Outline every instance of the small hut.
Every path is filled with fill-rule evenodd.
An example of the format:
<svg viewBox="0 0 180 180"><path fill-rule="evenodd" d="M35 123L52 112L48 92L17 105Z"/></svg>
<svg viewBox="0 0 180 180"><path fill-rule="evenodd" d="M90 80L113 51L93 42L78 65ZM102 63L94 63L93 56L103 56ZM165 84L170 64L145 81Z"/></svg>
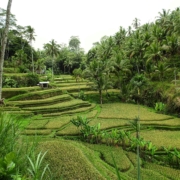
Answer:
<svg viewBox="0 0 180 180"><path fill-rule="evenodd" d="M39 82L38 86L39 85L41 88L48 88L49 86L49 81L44 81L46 82Z"/></svg>

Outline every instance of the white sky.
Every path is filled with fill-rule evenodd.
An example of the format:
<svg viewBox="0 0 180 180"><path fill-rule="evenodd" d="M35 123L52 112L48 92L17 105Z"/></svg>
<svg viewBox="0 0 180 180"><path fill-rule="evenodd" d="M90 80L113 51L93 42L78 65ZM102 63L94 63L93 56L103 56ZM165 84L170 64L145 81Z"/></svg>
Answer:
<svg viewBox="0 0 180 180"><path fill-rule="evenodd" d="M22 26L26 26L30 25L35 29L36 39L33 43L35 49L39 48L42 49L44 44L49 42L50 40L55 39L59 44L64 43L68 44L68 42L71 36L79 36L81 43L81 47L85 49L86 53L92 46L92 43L99 41L101 37L105 35L109 36L114 34L118 31L120 26L126 28L130 25L132 25L132 22L136 17L141 20L141 24L153 21L158 14L158 12L162 12L162 8L168 10L168 9L173 10L178 7L180 7L180 0L13 0L12 5L11 12L15 15L17 20L17 24ZM0 0L0 7L6 9L8 0Z"/></svg>

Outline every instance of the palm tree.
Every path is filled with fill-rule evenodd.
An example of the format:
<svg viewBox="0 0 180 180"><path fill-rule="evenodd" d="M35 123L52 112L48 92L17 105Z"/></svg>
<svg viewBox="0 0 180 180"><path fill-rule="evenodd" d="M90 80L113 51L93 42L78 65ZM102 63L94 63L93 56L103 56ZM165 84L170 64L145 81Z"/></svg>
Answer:
<svg viewBox="0 0 180 180"><path fill-rule="evenodd" d="M159 12L159 18L158 16L156 21L162 25L166 25L164 24L168 22L166 21L170 20L168 19L170 11L171 10L167 10L163 9L161 14L161 12Z"/></svg>
<svg viewBox="0 0 180 180"><path fill-rule="evenodd" d="M32 66L32 71L34 75L34 67L33 52L32 41L35 40L35 32L34 28L30 27L32 26L27 26L25 31L26 35L26 37L29 41L31 46L31 52Z"/></svg>
<svg viewBox="0 0 180 180"><path fill-rule="evenodd" d="M3 72L4 58L6 46L8 33L9 29L10 13L11 8L12 0L9 0L8 2L6 14L6 21L3 35L2 36L2 40L0 46L1 44L0 59L0 99L2 99L2 78Z"/></svg>
<svg viewBox="0 0 180 180"><path fill-rule="evenodd" d="M35 62L35 66L36 72L38 72L40 75L43 71L44 73L45 68L44 61L45 63L45 58L40 58Z"/></svg>
<svg viewBox="0 0 180 180"><path fill-rule="evenodd" d="M113 67L113 72L114 72L116 77L117 77L118 88L119 88L121 92L123 90L122 86L123 88L124 81L128 74L131 74L131 69L130 71L131 67L130 62L126 59L125 58L124 52L120 51L117 52L115 51L112 56L113 65L114 69Z"/></svg>
<svg viewBox="0 0 180 180"><path fill-rule="evenodd" d="M162 55L161 49L161 45L157 42L153 42L147 49L145 53L144 57L147 58L147 63L151 62L155 62L156 65L158 65L158 61L161 61L166 58Z"/></svg>
<svg viewBox="0 0 180 180"><path fill-rule="evenodd" d="M139 29L138 28L140 25L140 20L137 18L134 19L132 24L135 29Z"/></svg>
<svg viewBox="0 0 180 180"><path fill-rule="evenodd" d="M174 11L173 11L172 15L173 19L173 24L174 30L179 36L180 34L180 17L179 19L180 15L180 8L178 8Z"/></svg>
<svg viewBox="0 0 180 180"><path fill-rule="evenodd" d="M68 72L70 75L70 71L73 65L73 57L72 59L71 55L68 57L67 58L64 62L64 66L68 68Z"/></svg>
<svg viewBox="0 0 180 180"><path fill-rule="evenodd" d="M140 30L138 30L140 29L136 30L133 34L128 40L127 44L126 45L127 51L127 55L128 55L130 59L132 64L133 64L133 68L134 70L137 69L137 72L140 73L140 71L145 69L145 61L143 57L144 57L144 53L148 45L148 42L144 41L145 40L143 39L148 37L144 37Z"/></svg>
<svg viewBox="0 0 180 180"><path fill-rule="evenodd" d="M147 84L147 80L143 74L136 74L131 80L130 82L133 88L136 89L137 89L138 95L139 97L142 88ZM140 139L140 118L139 116L140 112L139 101L138 103L138 117L135 118L135 121L137 126L136 137L139 142ZM138 172L138 178L136 179L140 180L141 179L140 176L140 148L138 143L137 145L137 156Z"/></svg>
<svg viewBox="0 0 180 180"><path fill-rule="evenodd" d="M60 45L56 43L56 42L53 38L49 43L45 44L44 43L44 47L46 54L50 56L51 58L52 56L52 78L53 80L53 76L54 72L53 74L53 68L55 57L57 57L58 53L59 55L60 49Z"/></svg>
<svg viewBox="0 0 180 180"><path fill-rule="evenodd" d="M166 76L166 75L168 72L172 72L172 69L164 63L163 62L159 62L157 66L155 66L155 74L158 74L160 82L161 81L163 81Z"/></svg>
<svg viewBox="0 0 180 180"><path fill-rule="evenodd" d="M165 40L167 33L166 29L162 28L162 26L161 26L156 23L156 25L155 23L152 27L152 35L151 39L152 41L156 41L156 42L160 43L164 40Z"/></svg>
<svg viewBox="0 0 180 180"><path fill-rule="evenodd" d="M127 33L128 36L131 36L132 32L132 27L130 26L128 26Z"/></svg>
<svg viewBox="0 0 180 180"><path fill-rule="evenodd" d="M114 39L116 45L120 47L123 43L125 39L127 32L124 28L120 27L119 31L115 34Z"/></svg>
<svg viewBox="0 0 180 180"><path fill-rule="evenodd" d="M86 69L85 69L84 73L84 77L90 80L90 82L93 82L93 84L89 84L93 89L99 91L100 101L101 106L103 102L102 95L102 91L105 90L107 91L108 88L112 87L112 82L111 82L109 74L111 65L111 61L105 60L107 61L97 60L93 60L93 62L92 60Z"/></svg>

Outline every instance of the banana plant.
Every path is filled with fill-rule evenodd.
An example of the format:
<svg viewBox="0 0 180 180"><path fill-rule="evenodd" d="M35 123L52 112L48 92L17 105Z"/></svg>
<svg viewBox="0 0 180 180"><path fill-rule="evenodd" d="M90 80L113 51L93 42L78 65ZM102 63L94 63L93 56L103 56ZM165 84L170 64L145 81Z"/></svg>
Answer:
<svg viewBox="0 0 180 180"><path fill-rule="evenodd" d="M126 134L124 130L120 130L118 133L119 135L119 139L121 139L123 149L127 148L126 147L125 138L126 138Z"/></svg>
<svg viewBox="0 0 180 180"><path fill-rule="evenodd" d="M100 137L101 132L100 127L100 123L96 124L98 125L93 126L92 131L92 135L94 140L95 138L95 142L98 143L99 143L100 139L101 135Z"/></svg>
<svg viewBox="0 0 180 180"><path fill-rule="evenodd" d="M155 154L158 149L155 145L152 145L152 148L150 149L151 159L153 163L155 156L156 158Z"/></svg>
<svg viewBox="0 0 180 180"><path fill-rule="evenodd" d="M179 151L175 148L174 147L174 151L170 152L172 154L172 158L174 165L175 163L177 168L178 167L179 169L180 163L180 151Z"/></svg>
<svg viewBox="0 0 180 180"><path fill-rule="evenodd" d="M110 134L106 131L102 131L101 134L101 138L103 142L103 139L105 143L109 146L110 144L109 140L110 138Z"/></svg>
<svg viewBox="0 0 180 180"><path fill-rule="evenodd" d="M130 150L134 151L135 153L135 149L137 148L137 138L133 137L132 136L130 146Z"/></svg>
<svg viewBox="0 0 180 180"><path fill-rule="evenodd" d="M165 159L170 166L171 166L172 162L172 156L171 149L172 149L170 145L168 148L164 147L163 148L166 153L166 158Z"/></svg>
<svg viewBox="0 0 180 180"><path fill-rule="evenodd" d="M73 119L69 121L74 124L77 128L78 130L80 126L81 129L81 131L80 129L81 133L84 133L85 129L88 129L89 128L88 125L91 120L89 120L85 117L79 116L77 116L77 119Z"/></svg>
<svg viewBox="0 0 180 180"><path fill-rule="evenodd" d="M128 140L128 146L130 146L131 140L132 136L131 138L131 132L129 131L125 131L126 136Z"/></svg>
<svg viewBox="0 0 180 180"><path fill-rule="evenodd" d="M119 137L117 129L112 129L111 134L110 132L111 144L116 145L118 141L118 135Z"/></svg>

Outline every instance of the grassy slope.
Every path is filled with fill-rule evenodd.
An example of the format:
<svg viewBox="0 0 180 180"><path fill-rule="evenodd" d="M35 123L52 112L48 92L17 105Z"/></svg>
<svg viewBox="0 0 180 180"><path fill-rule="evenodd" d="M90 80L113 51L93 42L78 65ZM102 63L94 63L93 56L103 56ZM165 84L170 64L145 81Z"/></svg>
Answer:
<svg viewBox="0 0 180 180"><path fill-rule="evenodd" d="M43 117L32 120L25 130L22 133L26 135L40 135L44 137L59 137L53 140L45 139L45 141L40 143L40 149L44 151L49 150L46 159L50 164L51 169L57 180L62 174L64 179L117 179L115 170L112 166L112 159L110 153L112 150L119 169L123 171L122 175L123 179L136 179L137 174L136 163L136 155L131 152L124 152L121 148L113 147L109 147L101 145L89 145L73 141L63 140L58 136L74 134L78 134L79 132L76 127L70 123L70 119L75 118L75 114L72 116L67 116L75 113L80 113L88 118L92 118L91 125L94 125L100 122L101 124L101 129L110 129L115 127L124 128L129 127L129 120L133 120L138 114L138 106L133 104L121 104L123 103L104 104L102 109L92 110L83 106L92 106L91 105L80 100L73 100L61 103L57 103L42 107L42 103L48 102L53 102L56 98L61 96L66 91L71 91L77 94L80 88L86 90L88 94L93 94L95 92L87 91L89 88L83 83L78 87L70 75L66 80L66 76L57 80L67 82L64 86L60 88L43 90L39 89L22 89L22 93L24 94L13 97L8 100L15 101L19 101L19 105L28 105L24 110L26 111L41 112L45 113ZM146 107L140 106L140 118L142 126L157 127L167 127L178 128L180 124L180 119L169 116L159 114L149 111ZM180 172L171 168L167 168L149 163L144 166L141 170L143 179L170 179L168 178L176 179L180 176ZM156 145L165 145L180 146L176 143L178 139L179 133L178 131L168 132L169 131L152 130L148 131L142 131L141 134L146 140L151 140ZM30 107L30 104L36 103L38 99L42 99L37 102L37 107ZM64 109L64 113L60 112L57 112ZM169 172L170 175L164 172L165 170ZM67 86L70 81L72 85ZM66 112L66 116L61 116ZM17 105L18 105L18 102L13 102ZM51 113L47 113L50 109ZM161 140L161 144L157 143ZM78 106L75 110L74 108Z"/></svg>

